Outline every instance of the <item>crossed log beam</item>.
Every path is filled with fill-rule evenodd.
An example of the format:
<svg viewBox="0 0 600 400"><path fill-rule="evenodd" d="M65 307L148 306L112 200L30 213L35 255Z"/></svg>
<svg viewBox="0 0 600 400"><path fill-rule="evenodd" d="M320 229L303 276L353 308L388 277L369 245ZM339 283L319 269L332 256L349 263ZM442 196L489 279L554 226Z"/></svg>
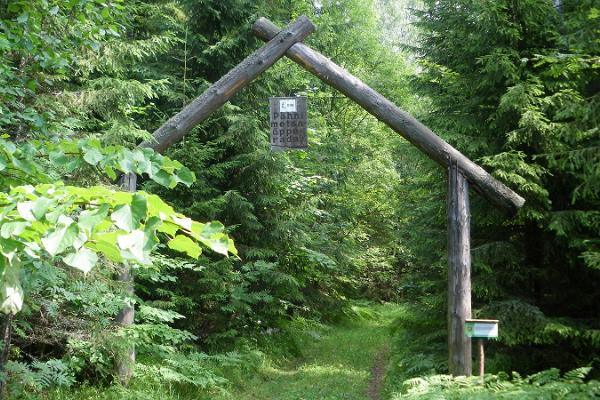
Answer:
<svg viewBox="0 0 600 400"><path fill-rule="evenodd" d="M420 122L354 76L318 52L300 42L316 29L306 16L301 16L282 31L268 19L260 18L252 27L254 34L267 43L239 64L154 132L152 139L141 143L141 147L150 147L161 153L184 136L284 55L350 98L449 171L449 197L448 208L450 228L449 233L449 276L463 277L452 280L454 286L448 290L458 295L458 299L449 298L448 323L454 332L449 332L449 339L451 372L457 374L470 374L470 362L453 367L452 357L462 361L470 354L470 345L467 353L467 342L461 338L463 320L470 317L470 289L461 284L470 273L470 258L468 229L468 182L489 201L497 207L513 215L524 203L524 199L442 139ZM125 326L133 323L133 308L128 307L119 315L117 322ZM125 177L122 185L125 190L135 191L135 176ZM119 364L119 370L122 380L127 381L131 373L131 368ZM128 285L133 285L131 274L127 271L121 276ZM129 364L135 360L133 349L128 357Z"/></svg>

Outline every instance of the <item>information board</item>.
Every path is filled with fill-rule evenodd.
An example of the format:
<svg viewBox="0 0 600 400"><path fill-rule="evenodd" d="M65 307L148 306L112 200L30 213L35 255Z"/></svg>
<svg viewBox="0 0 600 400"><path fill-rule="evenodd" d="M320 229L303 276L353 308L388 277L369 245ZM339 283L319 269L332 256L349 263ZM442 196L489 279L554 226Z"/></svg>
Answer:
<svg viewBox="0 0 600 400"><path fill-rule="evenodd" d="M307 149L307 101L306 97L274 97L270 99L270 141L272 150L303 149Z"/></svg>
<svg viewBox="0 0 600 400"><path fill-rule="evenodd" d="M465 322L465 336L475 338L498 338L498 320L483 320L467 319Z"/></svg>

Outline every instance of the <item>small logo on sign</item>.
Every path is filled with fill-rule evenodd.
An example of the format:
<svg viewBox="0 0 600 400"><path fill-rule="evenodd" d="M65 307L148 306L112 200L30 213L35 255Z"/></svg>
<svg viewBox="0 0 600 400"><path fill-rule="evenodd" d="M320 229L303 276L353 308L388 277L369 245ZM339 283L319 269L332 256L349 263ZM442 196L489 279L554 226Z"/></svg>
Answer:
<svg viewBox="0 0 600 400"><path fill-rule="evenodd" d="M296 100L294 99L284 99L280 100L280 112L296 112L297 110L296 104Z"/></svg>

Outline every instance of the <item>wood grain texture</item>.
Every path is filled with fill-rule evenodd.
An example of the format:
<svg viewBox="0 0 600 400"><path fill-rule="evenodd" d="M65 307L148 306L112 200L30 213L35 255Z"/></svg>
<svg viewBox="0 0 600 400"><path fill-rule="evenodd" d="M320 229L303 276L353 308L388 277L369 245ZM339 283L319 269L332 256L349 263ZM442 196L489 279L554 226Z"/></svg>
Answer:
<svg viewBox="0 0 600 400"><path fill-rule="evenodd" d="M472 358L471 339L465 336L464 326L465 320L471 318L471 264L470 241L470 221L469 184L454 161L448 169L448 191L447 206L448 228L448 307L447 314L449 365L450 373L455 376L462 375L470 376L472 372Z"/></svg>
<svg viewBox="0 0 600 400"><path fill-rule="evenodd" d="M239 91L246 86L283 56L286 50L295 43L301 41L314 31L315 27L306 16L302 16L279 33L273 36L269 42L249 56L219 80L208 88L205 92L194 100L154 132L152 140L143 142L140 146L145 147L150 147L159 152L163 151L190 131L199 123L225 103Z"/></svg>
<svg viewBox="0 0 600 400"><path fill-rule="evenodd" d="M353 100L378 119L386 124L409 141L442 166L447 167L450 160L455 160L462 172L482 195L494 205L513 215L524 204L525 200L512 190L492 176L442 139L427 127L357 78L318 52L301 43L296 43L285 53L287 57L294 61L326 83L335 88ZM280 33L279 28L268 19L260 18L253 26L253 31L256 36L264 40L270 40Z"/></svg>

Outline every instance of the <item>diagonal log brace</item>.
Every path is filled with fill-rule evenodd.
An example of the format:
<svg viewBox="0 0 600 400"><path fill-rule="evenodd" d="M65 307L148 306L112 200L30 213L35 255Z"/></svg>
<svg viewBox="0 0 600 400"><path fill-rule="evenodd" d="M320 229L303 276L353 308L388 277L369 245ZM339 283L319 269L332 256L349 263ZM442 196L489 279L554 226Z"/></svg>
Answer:
<svg viewBox="0 0 600 400"><path fill-rule="evenodd" d="M262 73L270 67L283 56L286 50L296 43L301 41L314 31L315 27L306 16L302 16L271 38L268 43L261 47L212 85L203 93L170 119L153 133L153 138L140 144L141 147L150 147L157 151L162 152L175 142L179 140L201 122Z"/></svg>
<svg viewBox="0 0 600 400"><path fill-rule="evenodd" d="M413 117L344 69L320 53L301 43L297 43L288 49L285 55L329 85L337 89L357 103L379 120L387 125L406 139L439 164L446 168L454 161L461 172L484 197L495 206L506 211L510 214L515 214L524 203L524 199L504 184L494 178L487 172L438 136L430 129ZM266 18L261 18L255 22L252 28L255 35L265 41L270 40L280 33L279 28Z"/></svg>

